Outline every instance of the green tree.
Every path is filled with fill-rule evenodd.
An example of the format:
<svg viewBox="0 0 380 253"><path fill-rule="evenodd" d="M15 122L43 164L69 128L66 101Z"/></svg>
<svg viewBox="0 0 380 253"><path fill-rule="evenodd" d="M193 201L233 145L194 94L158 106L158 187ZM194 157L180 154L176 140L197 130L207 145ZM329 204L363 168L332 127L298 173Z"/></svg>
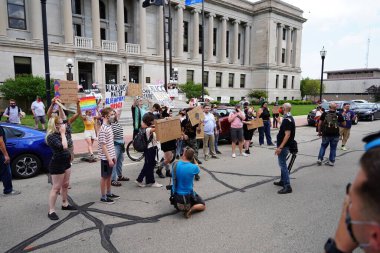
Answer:
<svg viewBox="0 0 380 253"><path fill-rule="evenodd" d="M195 83L191 81L184 84L180 85L179 84L179 89L186 94L186 98L189 99L194 98L198 98L202 96L202 85L200 84L195 84ZM205 88L204 91L204 95L209 95L208 91Z"/></svg>
<svg viewBox="0 0 380 253"><path fill-rule="evenodd" d="M320 93L320 84L321 84L319 80L311 79L307 77L307 78L301 80L300 90L301 92L301 96L302 98L306 97L307 100L308 96L313 96L314 101L317 95L318 97ZM322 93L323 92L325 88L323 85L322 89Z"/></svg>
<svg viewBox="0 0 380 253"><path fill-rule="evenodd" d="M248 93L248 97L252 99L258 99L263 98L267 99L268 98L268 94L267 91L263 90L252 90Z"/></svg>
<svg viewBox="0 0 380 253"><path fill-rule="evenodd" d="M19 75L14 78L6 79L4 83L0 86L0 90L3 94L6 99L15 99L20 106L24 111L29 111L31 103L35 100L37 96L39 96L44 99L46 99L46 94L45 79L41 77L28 75ZM51 81L51 94L53 95L54 88L53 85L53 81Z"/></svg>
<svg viewBox="0 0 380 253"><path fill-rule="evenodd" d="M378 86L372 85L374 86L369 87L366 91L367 93L372 95L374 98L375 102L379 102L380 100L380 85Z"/></svg>

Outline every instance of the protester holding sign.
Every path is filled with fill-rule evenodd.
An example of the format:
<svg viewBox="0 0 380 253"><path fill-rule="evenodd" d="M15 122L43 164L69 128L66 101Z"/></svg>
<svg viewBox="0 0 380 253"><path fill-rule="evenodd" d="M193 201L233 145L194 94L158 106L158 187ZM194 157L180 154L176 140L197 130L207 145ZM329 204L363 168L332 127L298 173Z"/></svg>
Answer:
<svg viewBox="0 0 380 253"><path fill-rule="evenodd" d="M97 138L97 136L95 131L95 127L96 121L101 117L93 116L93 111L91 110L87 110L86 109L84 117L81 112L81 119L83 120L84 126L85 127L84 134L85 140L87 144L87 148L89 153L89 158L88 158L90 162L95 161L94 155L93 152L93 146L94 142Z"/></svg>
<svg viewBox="0 0 380 253"><path fill-rule="evenodd" d="M245 140L244 145L245 152L246 154L250 154L250 150L249 149L250 145L255 129L248 129L248 125L252 122L250 122L253 118L254 120L253 112L253 108L249 108L244 111L245 115L246 116L244 122L243 120L244 126L243 124L244 140Z"/></svg>
<svg viewBox="0 0 380 253"><path fill-rule="evenodd" d="M140 97L136 97L133 104L131 108L132 113L133 127L133 140L138 133L141 126L142 114L141 109L143 105L143 102L141 98Z"/></svg>

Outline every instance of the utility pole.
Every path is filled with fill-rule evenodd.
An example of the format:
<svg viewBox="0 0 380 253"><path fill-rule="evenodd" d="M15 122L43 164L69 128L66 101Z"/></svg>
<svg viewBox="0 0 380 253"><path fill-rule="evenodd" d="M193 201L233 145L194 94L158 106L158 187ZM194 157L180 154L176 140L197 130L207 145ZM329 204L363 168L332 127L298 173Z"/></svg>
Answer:
<svg viewBox="0 0 380 253"><path fill-rule="evenodd" d="M43 33L43 41L44 53L45 73L45 79L47 107L50 107L51 102L51 98L50 93L51 93L50 82L50 73L49 60L48 43L47 24L46 5L46 0L41 0L42 19Z"/></svg>

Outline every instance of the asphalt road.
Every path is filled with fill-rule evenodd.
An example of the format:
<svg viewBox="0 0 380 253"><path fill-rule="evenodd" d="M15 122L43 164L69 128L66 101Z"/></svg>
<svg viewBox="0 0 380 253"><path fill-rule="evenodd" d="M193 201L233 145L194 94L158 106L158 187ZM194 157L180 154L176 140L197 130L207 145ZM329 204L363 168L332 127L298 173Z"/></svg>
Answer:
<svg viewBox="0 0 380 253"><path fill-rule="evenodd" d="M253 139L256 145L250 157L231 158L230 145L221 146L222 154L218 160L212 159L203 163L200 182L195 182L196 191L206 200L206 212L193 215L190 219L186 220L169 205L169 192L165 189L139 188L132 182L124 183L122 187L114 188L114 193L120 195L121 199L114 205L106 205L99 202L99 188L100 167L99 163L74 162L71 182L72 188L69 193L72 203L78 206L78 211L71 212L59 210L60 201L57 202L57 213L61 219L56 223L47 218L48 207L47 202L50 188L45 174L31 179L14 181L15 189L23 191L20 195L9 197L0 196L0 252L21 252L25 251L46 252L225 252L322 252L326 239L334 233L347 183L352 181L358 169L358 161L363 152L363 144L361 140L364 136L380 129L380 121L373 122L361 122L352 129L348 145L349 151L338 151L335 167L317 166L316 162L320 144L314 128L310 127L298 127L296 136L300 151L295 163L291 177L293 194L279 195L275 192L280 189L272 184L280 174L273 148L257 147L258 139L257 133ZM126 159L123 173L134 180L142 167L142 163L133 163ZM168 179L157 179L159 183L168 184Z"/></svg>

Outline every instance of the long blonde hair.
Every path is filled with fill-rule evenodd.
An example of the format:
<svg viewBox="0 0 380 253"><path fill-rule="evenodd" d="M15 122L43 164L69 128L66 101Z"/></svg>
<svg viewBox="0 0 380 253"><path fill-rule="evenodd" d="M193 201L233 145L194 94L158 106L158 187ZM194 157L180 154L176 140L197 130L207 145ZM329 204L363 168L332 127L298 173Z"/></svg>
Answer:
<svg viewBox="0 0 380 253"><path fill-rule="evenodd" d="M46 134L45 139L45 140L47 144L47 139L49 135L54 133L57 132L58 132L56 128L56 124L60 123L59 122L59 116L52 116L49 120L48 122Z"/></svg>

